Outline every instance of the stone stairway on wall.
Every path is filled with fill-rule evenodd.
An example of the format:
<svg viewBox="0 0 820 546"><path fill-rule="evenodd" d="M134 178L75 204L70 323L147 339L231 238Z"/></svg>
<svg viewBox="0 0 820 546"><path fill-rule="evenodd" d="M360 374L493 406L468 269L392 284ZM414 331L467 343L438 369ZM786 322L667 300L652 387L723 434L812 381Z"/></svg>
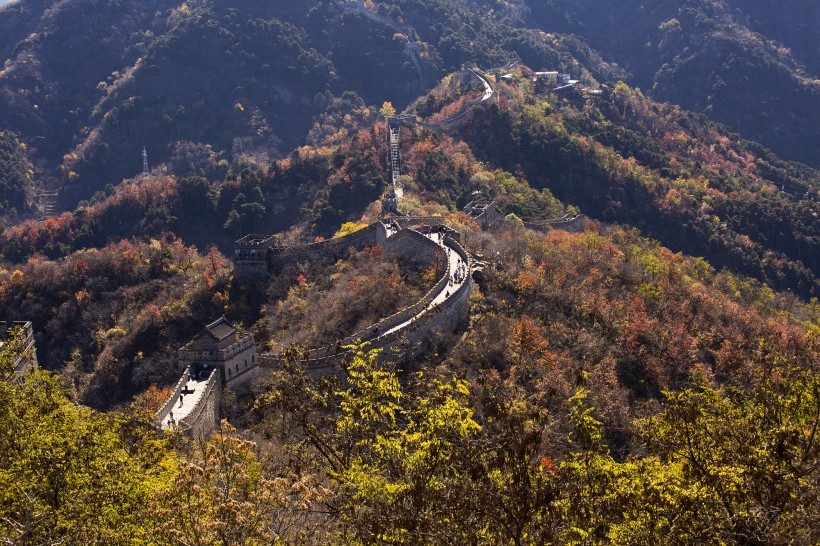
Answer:
<svg viewBox="0 0 820 546"><path fill-rule="evenodd" d="M400 150L400 127L397 123L393 123L391 119L388 123L389 131L389 147L391 180L394 187L395 188L397 180L401 173Z"/></svg>
<svg viewBox="0 0 820 546"><path fill-rule="evenodd" d="M59 193L57 190L43 190L37 194L37 203L41 218L47 218L55 215L56 209L56 204L58 199Z"/></svg>

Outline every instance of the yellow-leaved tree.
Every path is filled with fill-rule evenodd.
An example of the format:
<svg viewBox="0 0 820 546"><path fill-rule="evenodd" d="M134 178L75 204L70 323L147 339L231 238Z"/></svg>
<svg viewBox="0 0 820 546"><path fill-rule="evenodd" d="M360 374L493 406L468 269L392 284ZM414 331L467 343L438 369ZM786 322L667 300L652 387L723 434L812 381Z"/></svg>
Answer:
<svg viewBox="0 0 820 546"><path fill-rule="evenodd" d="M385 101L382 106L380 110L380 114L386 119L395 116L396 111L391 102Z"/></svg>

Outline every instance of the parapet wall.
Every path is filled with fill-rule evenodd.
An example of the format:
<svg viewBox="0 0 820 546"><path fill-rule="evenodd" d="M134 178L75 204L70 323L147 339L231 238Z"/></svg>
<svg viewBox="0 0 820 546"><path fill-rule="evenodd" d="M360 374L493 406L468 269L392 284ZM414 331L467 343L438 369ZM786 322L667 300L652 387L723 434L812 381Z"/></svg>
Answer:
<svg viewBox="0 0 820 546"><path fill-rule="evenodd" d="M286 247L272 248L268 254L267 272L274 272L278 271L287 264L318 257L338 259L345 258L351 248L360 250L368 246L383 246L387 238L385 225L377 222L355 232L341 237L320 242Z"/></svg>
<svg viewBox="0 0 820 546"><path fill-rule="evenodd" d="M419 301L371 326L342 340L341 345L349 345L360 341L369 343L369 347L386 349L399 346L417 356L427 348L430 338L439 332L452 331L468 316L469 306L468 299L472 289L472 278L469 272L472 264L469 255L454 238L447 235L444 243L460 256L466 265L468 273L465 282L448 298L436 306L428 309L431 302L448 286L449 278L446 269L435 284ZM325 347L307 351L303 360L304 365L310 375L316 378L329 375L335 372L339 363L351 356L351 350L340 350L336 347ZM428 244L441 253L441 247L426 237L417 232L408 232L416 235L408 235L403 241L412 241L413 245L402 241L396 245L394 251L414 252L419 246ZM281 359L279 355L263 354L259 356L259 367L270 368L277 368L281 366ZM423 238L427 243L420 243ZM386 245L390 247L390 239Z"/></svg>
<svg viewBox="0 0 820 546"><path fill-rule="evenodd" d="M562 218L540 222L524 222L525 227L538 230L557 229L572 232L580 232L584 231L586 218L583 214L572 217L570 214Z"/></svg>

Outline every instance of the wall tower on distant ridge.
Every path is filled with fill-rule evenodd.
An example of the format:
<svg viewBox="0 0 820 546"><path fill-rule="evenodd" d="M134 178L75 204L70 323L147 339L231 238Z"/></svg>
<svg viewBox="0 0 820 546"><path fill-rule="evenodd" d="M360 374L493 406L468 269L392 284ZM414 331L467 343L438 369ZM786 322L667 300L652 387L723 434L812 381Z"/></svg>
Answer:
<svg viewBox="0 0 820 546"><path fill-rule="evenodd" d="M147 153L145 147L143 147L142 155L143 161L143 170L142 174L145 176L149 175L148 162Z"/></svg>

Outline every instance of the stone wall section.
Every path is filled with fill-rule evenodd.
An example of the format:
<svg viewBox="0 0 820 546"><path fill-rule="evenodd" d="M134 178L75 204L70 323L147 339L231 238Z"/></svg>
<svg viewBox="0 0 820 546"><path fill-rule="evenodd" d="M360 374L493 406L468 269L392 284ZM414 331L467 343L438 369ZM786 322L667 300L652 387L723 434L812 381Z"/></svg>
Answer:
<svg viewBox="0 0 820 546"><path fill-rule="evenodd" d="M204 438L208 436L217 428L219 421L219 412L221 397L221 390L222 382L219 369L215 369L211 373L205 387L206 391L196 406L180 423L183 429L187 433L194 438Z"/></svg>
<svg viewBox="0 0 820 546"><path fill-rule="evenodd" d="M267 259L267 269L265 274L278 272L288 264L315 258L325 258L342 259L347 257L350 249L360 250L368 246L383 246L387 239L386 228L381 222L377 222L367 227L345 236L320 242L284 247L271 247Z"/></svg>
<svg viewBox="0 0 820 546"><path fill-rule="evenodd" d="M254 347L253 352L243 356L239 355L227 362L225 368L226 379L225 383L227 387L234 391L242 391L247 390L252 382L258 375L258 356ZM230 376L227 375L230 371Z"/></svg>
<svg viewBox="0 0 820 546"><path fill-rule="evenodd" d="M472 278L470 274L472 263L470 256L454 237L447 235L444 243L460 256L466 265L468 273L465 282L447 299L435 307L427 309L430 303L447 287L449 278L445 269L437 282L419 301L371 326L342 340L342 345L349 345L358 342L367 342L371 348L388 349L401 346L416 356L428 348L430 338L441 332L454 331L469 315L469 298L472 288ZM324 347L308 351L303 359L304 366L311 377L318 378L336 373L339 364L352 355L350 350L339 350L335 347ZM393 251L413 252L418 249L418 245L431 245L441 253L441 247L420 233L408 230L416 235L408 235L396 244ZM281 359L279 355L263 354L259 356L260 368L277 368L281 366ZM404 326L388 334L383 334L402 324Z"/></svg>
<svg viewBox="0 0 820 546"><path fill-rule="evenodd" d="M403 229L388 239L384 246L385 255L388 259L399 260L419 266L439 265L438 270L440 273L446 264L446 258L442 247L419 232L411 229Z"/></svg>
<svg viewBox="0 0 820 546"><path fill-rule="evenodd" d="M554 229L577 233L585 231L585 226L586 218L583 214L574 216L568 214L561 218L557 219L540 222L523 222L526 228L538 230L545 230Z"/></svg>
<svg viewBox="0 0 820 546"><path fill-rule="evenodd" d="M471 271L473 263L469 253L454 239L449 236L445 238L445 243L459 255L466 265L467 275L465 282L447 299L434 311L430 311L424 320L423 327L416 332L415 337L428 336L435 331L444 332L452 332L469 317L469 297L472 291L473 282ZM417 338L417 342L422 341Z"/></svg>
<svg viewBox="0 0 820 546"><path fill-rule="evenodd" d="M252 260L234 260L234 276L238 279L245 280L264 279L268 274L268 261L267 259L260 261Z"/></svg>
<svg viewBox="0 0 820 546"><path fill-rule="evenodd" d="M320 242L283 247L278 244L275 237L267 235L248 235L235 242L234 257L234 274L236 278L245 281L259 280L279 271L288 264L319 257L345 258L351 247L359 250L367 246L381 245L386 239L386 227L379 222L345 236Z"/></svg>

